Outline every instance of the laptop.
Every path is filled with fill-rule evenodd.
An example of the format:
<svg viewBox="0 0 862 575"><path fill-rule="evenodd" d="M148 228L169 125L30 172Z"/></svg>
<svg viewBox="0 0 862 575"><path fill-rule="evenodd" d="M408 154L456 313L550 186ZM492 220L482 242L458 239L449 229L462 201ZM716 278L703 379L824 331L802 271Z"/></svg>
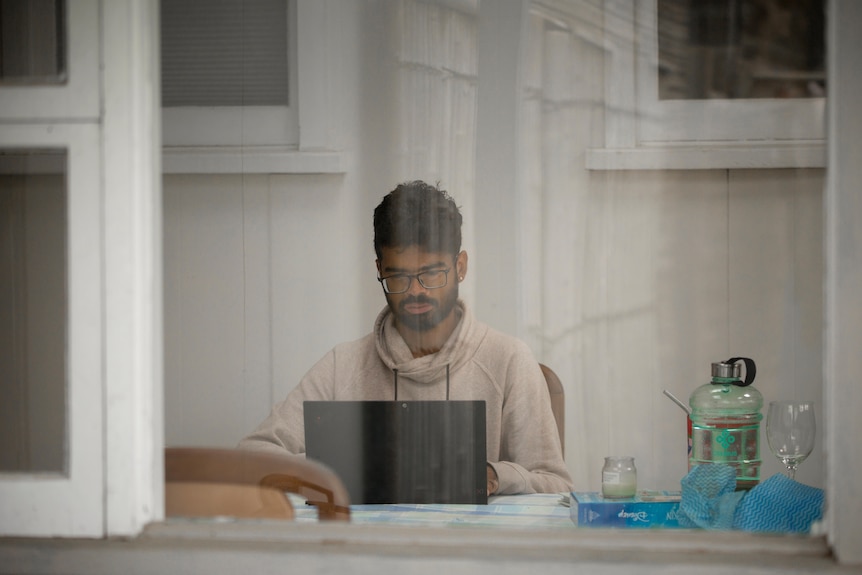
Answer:
<svg viewBox="0 0 862 575"><path fill-rule="evenodd" d="M397 401L304 401L304 421L307 458L318 460L333 469L341 478L349 492L352 504L382 504L395 503L418 504L487 504L486 439L486 409L484 401Z"/></svg>

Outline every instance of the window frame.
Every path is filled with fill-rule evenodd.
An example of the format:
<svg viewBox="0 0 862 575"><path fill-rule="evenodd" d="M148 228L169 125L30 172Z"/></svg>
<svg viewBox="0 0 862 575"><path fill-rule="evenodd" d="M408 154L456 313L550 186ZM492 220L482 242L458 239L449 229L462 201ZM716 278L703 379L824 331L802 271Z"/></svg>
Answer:
<svg viewBox="0 0 862 575"><path fill-rule="evenodd" d="M67 62L66 81L59 84L28 85L24 84L8 84L0 87L0 122L26 122L51 121L56 118L72 119L80 121L97 121L101 114L99 92L91 88L100 84L99 60L95 56L99 54L99 33L98 24L100 16L99 3L93 0L68 2L66 11L67 43Z"/></svg>
<svg viewBox="0 0 862 575"><path fill-rule="evenodd" d="M67 405L67 473L0 473L0 536L99 538L140 534L146 524L163 516L163 446L161 352L161 183L159 162L160 134L158 118L158 2L77 0L68 3L69 84L61 87L0 87L4 126L0 133L0 146L12 148L63 148L67 150L67 281L68 287L66 399Z"/></svg>
<svg viewBox="0 0 862 575"><path fill-rule="evenodd" d="M162 107L162 126L163 142L166 147L187 146L215 147L220 146L278 146L297 149L299 142L297 71L297 9L295 0L287 0L287 19L285 26L287 30L288 102L287 106L226 106Z"/></svg>
<svg viewBox="0 0 862 575"><path fill-rule="evenodd" d="M605 75L605 143L587 152L587 168L596 170L631 169L801 168L825 167L825 98L787 99L693 100L658 100L658 63L657 0L607 0L604 5L606 62ZM791 123L779 121L786 113L799 120Z"/></svg>
<svg viewBox="0 0 862 575"><path fill-rule="evenodd" d="M65 471L61 473L0 473L0 534L40 536L101 536L104 532L104 423L102 418L87 416L92 405L103 405L104 392L103 355L103 272L101 187L92 183L98 181L101 168L100 87L99 55L101 20L100 3L95 0L77 0L67 4L68 77L66 83L50 85L7 85L0 88L0 118L4 123L0 136L0 148L61 148L66 150L67 240L67 351L65 375L66 398Z"/></svg>
<svg viewBox="0 0 862 575"><path fill-rule="evenodd" d="M101 280L103 265L101 254L101 206L100 187L91 185L100 170L100 131L98 125L90 123L56 124L47 127L15 124L5 126L0 133L0 147L31 148L64 148L67 153L66 187L68 227L66 239L68 307L66 321L68 346L65 375L66 430L65 434L66 454L65 473L22 472L16 473L0 473L0 535L57 536L99 536L103 535L104 492L103 419L87 415L92 405L103 405L102 349L104 345L102 303L104 298Z"/></svg>
<svg viewBox="0 0 862 575"><path fill-rule="evenodd" d="M173 131L163 138L162 172L168 174L339 174L346 172L346 162L339 148L340 136L337 120L332 113L334 87L344 82L328 64L330 51L326 43L331 39L320 30L325 30L327 15L327 3L313 0L289 0L289 50L289 106L252 108L220 107L205 109L180 108L163 110L164 129ZM178 131L196 136L179 138L172 132ZM242 137L237 141L235 133L240 133Z"/></svg>

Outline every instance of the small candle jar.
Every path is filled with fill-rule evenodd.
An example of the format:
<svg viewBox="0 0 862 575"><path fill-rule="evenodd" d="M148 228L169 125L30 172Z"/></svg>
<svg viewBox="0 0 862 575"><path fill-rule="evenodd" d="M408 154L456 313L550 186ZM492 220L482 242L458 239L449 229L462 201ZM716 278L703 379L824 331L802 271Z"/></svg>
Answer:
<svg viewBox="0 0 862 575"><path fill-rule="evenodd" d="M618 499L635 497L637 482L637 473L634 462L634 458L630 456L610 456L605 458L605 462L602 471L602 494L605 499Z"/></svg>

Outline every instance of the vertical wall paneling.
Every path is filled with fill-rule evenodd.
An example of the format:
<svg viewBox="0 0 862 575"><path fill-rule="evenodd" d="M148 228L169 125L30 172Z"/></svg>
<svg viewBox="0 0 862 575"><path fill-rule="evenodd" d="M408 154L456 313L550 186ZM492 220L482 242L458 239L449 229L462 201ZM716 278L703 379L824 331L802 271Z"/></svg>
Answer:
<svg viewBox="0 0 862 575"><path fill-rule="evenodd" d="M729 259L727 221L727 173L719 170L697 171L654 172L649 187L657 203L655 214L658 232L654 265L657 324L655 333L656 351L651 397L656 401L653 426L655 470L658 474L656 484L673 488L687 470L686 429L685 413L661 394L665 388L685 403L697 387L710 381L710 363L728 358L728 286L727 267Z"/></svg>
<svg viewBox="0 0 862 575"><path fill-rule="evenodd" d="M764 400L793 399L814 401L817 407L817 419L822 421L821 401L822 375L813 367L822 363L822 342L819 336L822 324L822 240L815 234L821 229L822 213L819 202L822 198L823 175L821 170L742 170L730 172L730 197L729 232L730 247L729 272L729 354L748 355L757 361L758 373L755 385L764 396ZM800 469L798 479L807 483L823 485L823 449L819 446ZM764 431L762 438L763 477L782 471L781 466L768 448Z"/></svg>
<svg viewBox="0 0 862 575"><path fill-rule="evenodd" d="M246 335L246 327L255 321L247 317L246 302L245 223L243 185L253 187L251 176L173 176L167 179L165 199L166 224L165 277L166 288L165 349L168 372L165 393L167 420L165 439L167 445L185 444L211 446L234 445L246 431L243 427Z"/></svg>
<svg viewBox="0 0 862 575"><path fill-rule="evenodd" d="M545 19L532 11L529 15L529 31L526 39L524 71L520 109L522 129L518 154L522 160L519 186L518 209L522 224L526 230L540 230L543 216L543 191L542 154L544 99L542 86L544 70L544 35ZM537 353L542 354L544 349L542 306L542 293L544 263L541 234L527 233L522 236L522 286L520 304L524 320L523 340ZM552 364L555 371L560 367Z"/></svg>
<svg viewBox="0 0 862 575"><path fill-rule="evenodd" d="M243 295L244 321L243 336L243 378L237 382L241 402L240 435L246 434L258 425L263 415L267 414L274 398L272 392L272 376L271 289L270 272L272 264L270 218L270 195L271 177L243 176L242 181L242 214L243 276L244 280Z"/></svg>
<svg viewBox="0 0 862 575"><path fill-rule="evenodd" d="M501 0L480 3L478 39L479 81L478 89L476 175L476 263L471 266L477 293L481 294L475 305L477 316L499 330L515 335L520 334L523 317L518 306L522 271L519 263L523 255L520 242L522 236L517 211L520 124L519 105L524 35L528 27L526 0Z"/></svg>

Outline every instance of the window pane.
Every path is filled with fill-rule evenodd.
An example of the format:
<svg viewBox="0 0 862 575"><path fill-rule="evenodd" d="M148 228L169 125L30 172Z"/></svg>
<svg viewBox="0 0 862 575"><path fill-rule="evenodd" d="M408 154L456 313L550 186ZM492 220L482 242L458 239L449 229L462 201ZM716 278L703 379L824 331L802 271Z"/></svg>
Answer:
<svg viewBox="0 0 862 575"><path fill-rule="evenodd" d="M824 0L795 0L791 2L777 2L770 0L658 0L659 58L659 97L666 100L681 99L794 98L821 97L825 96L825 77Z"/></svg>
<svg viewBox="0 0 862 575"><path fill-rule="evenodd" d="M172 0L161 3L162 103L165 107L190 106L288 106L287 2L283 0L225 0L217 2L203 2L192 0Z"/></svg>
<svg viewBox="0 0 862 575"><path fill-rule="evenodd" d="M0 440L0 472L65 472L67 467L66 446L67 417L66 412L67 263L66 250L67 224L66 151L57 149L6 150L0 150L0 294Z"/></svg>
<svg viewBox="0 0 862 575"><path fill-rule="evenodd" d="M66 63L65 2L61 0L1 0L0 5L0 84L21 84L28 85L66 82Z"/></svg>

